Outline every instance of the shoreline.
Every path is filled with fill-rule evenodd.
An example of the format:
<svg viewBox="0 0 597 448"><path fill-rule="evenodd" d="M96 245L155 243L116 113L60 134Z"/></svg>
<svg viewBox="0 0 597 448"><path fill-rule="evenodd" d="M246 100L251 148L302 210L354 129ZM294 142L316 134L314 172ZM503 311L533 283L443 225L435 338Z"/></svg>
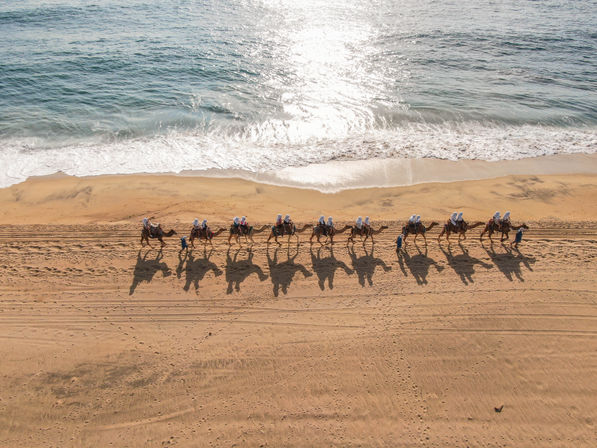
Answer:
<svg viewBox="0 0 597 448"><path fill-rule="evenodd" d="M111 173L83 176L72 175L61 171L46 175L31 176L24 181L1 187L0 191L37 179L49 179L63 176L87 179L109 176L171 176L242 180L268 185L313 190L328 194L368 188L386 188L407 186L437 182L442 183L469 180L481 180L513 175L592 174L597 174L597 153L587 154L575 153L533 157L513 160L488 161L463 159L458 161L431 158L415 159L393 159L340 160L297 167L287 167L277 171L268 171L259 173L236 169L183 170L179 172L159 172Z"/></svg>

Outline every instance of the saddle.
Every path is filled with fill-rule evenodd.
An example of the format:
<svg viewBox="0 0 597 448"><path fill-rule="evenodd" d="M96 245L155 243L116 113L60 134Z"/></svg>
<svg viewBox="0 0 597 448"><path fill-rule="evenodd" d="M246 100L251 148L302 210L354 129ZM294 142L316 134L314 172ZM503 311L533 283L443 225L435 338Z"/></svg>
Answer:
<svg viewBox="0 0 597 448"><path fill-rule="evenodd" d="M501 223L495 223L494 219L493 218L489 220L487 225L488 225L489 230L490 230L493 232L499 232L501 229Z"/></svg>
<svg viewBox="0 0 597 448"><path fill-rule="evenodd" d="M279 225L281 226L275 225L273 225L272 228L272 232L274 236L282 236L284 232L284 225Z"/></svg>
<svg viewBox="0 0 597 448"><path fill-rule="evenodd" d="M318 228L320 229L323 236L327 236L328 234L328 226L325 224L318 223Z"/></svg>
<svg viewBox="0 0 597 448"><path fill-rule="evenodd" d="M158 237L161 230L160 224L155 224L151 223L149 229L149 234L150 238L154 238Z"/></svg>

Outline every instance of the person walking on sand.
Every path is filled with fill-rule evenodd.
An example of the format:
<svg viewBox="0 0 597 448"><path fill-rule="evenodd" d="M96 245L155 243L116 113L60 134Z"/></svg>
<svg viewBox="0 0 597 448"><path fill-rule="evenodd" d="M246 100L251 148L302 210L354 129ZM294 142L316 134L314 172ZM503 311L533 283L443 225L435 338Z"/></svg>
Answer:
<svg viewBox="0 0 597 448"><path fill-rule="evenodd" d="M523 227L520 227L516 233L514 241L510 243L510 246L515 248L517 249L518 248L518 244L521 243L523 235Z"/></svg>

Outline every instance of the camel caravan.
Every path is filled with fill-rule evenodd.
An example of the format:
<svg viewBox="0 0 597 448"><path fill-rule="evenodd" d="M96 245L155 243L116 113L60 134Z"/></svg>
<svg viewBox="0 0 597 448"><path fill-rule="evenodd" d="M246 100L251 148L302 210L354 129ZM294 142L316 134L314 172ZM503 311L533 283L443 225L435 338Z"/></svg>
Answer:
<svg viewBox="0 0 597 448"><path fill-rule="evenodd" d="M247 244L251 245L255 243L253 236L269 229L270 232L266 242L268 246L272 240L277 244L281 245L279 238L287 237L286 241L289 245L292 239L296 237L296 245L300 244L300 234L312 228L309 244L314 244L314 239L319 245L335 244L334 237L348 231L347 245L354 244L357 240L364 244L369 240L375 245L374 236L389 228L385 224L376 229L372 227L368 216L363 220L361 216L357 218L354 225L347 225L337 229L331 216L326 220L322 214L316 224L306 224L298 229L288 214L282 219L282 214L278 214L273 225L264 225L256 229L249 224L245 215L241 218L235 217L229 228L220 228L214 232L209 227L205 218L201 223L197 218L193 221L188 240L191 249L195 247L195 240L213 246L213 238L228 230L228 245L232 245L233 237L236 244L242 246L241 238ZM470 224L463 218L463 212L453 212L443 225L438 237L438 243L444 235L449 245L451 234L458 235L458 242L465 240L467 231L480 226L485 226L480 235L480 241L486 233L491 241L494 234L501 234L501 242L509 240L509 232L513 230L517 231L516 243L520 242L523 230L530 228L525 224L514 226L510 220L509 210L500 218L500 212L496 212L486 223L481 221ZM432 222L427 226L422 223L420 215L412 215L405 224L401 227L400 242L406 244L408 235L412 235L415 243L419 235L423 238L425 246L427 243L426 233L436 226L440 226L439 222ZM141 246L147 245L151 247L150 240L157 239L163 248L166 244L164 238L176 235L176 231L172 229L165 233L160 224L151 223L149 218L144 218L141 234ZM187 247L187 237L181 238L183 249Z"/></svg>

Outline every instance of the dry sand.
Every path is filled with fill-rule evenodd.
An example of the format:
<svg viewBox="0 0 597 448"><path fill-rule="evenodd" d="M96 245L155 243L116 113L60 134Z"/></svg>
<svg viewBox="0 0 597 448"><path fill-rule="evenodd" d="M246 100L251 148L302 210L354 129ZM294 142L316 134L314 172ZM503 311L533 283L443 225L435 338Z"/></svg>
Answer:
<svg viewBox="0 0 597 448"><path fill-rule="evenodd" d="M513 176L490 180L349 191L333 195L240 181L164 176L116 176L80 179L61 177L35 179L0 192L0 446L36 447L289 446L596 446L597 440L597 175L554 176ZM171 238L163 252L139 248L139 219L147 214L182 233L187 232L193 217L207 217L215 228L235 215L247 214L254 224L270 222L275 214L289 211L298 222L311 222L321 213L333 214L339 222L369 213L375 227L385 221L391 227L378 236L374 251L369 244L347 248L344 234L333 249L305 244L267 248L263 233L252 250L227 247L220 235L214 248L178 254L178 238ZM418 211L426 222L460 208L469 219L485 219L496 210L512 209L514 222L527 221L531 227L518 251L498 243L480 245L476 228L463 244L438 245L434 228L428 246L410 244L402 254L396 255L397 220Z"/></svg>

